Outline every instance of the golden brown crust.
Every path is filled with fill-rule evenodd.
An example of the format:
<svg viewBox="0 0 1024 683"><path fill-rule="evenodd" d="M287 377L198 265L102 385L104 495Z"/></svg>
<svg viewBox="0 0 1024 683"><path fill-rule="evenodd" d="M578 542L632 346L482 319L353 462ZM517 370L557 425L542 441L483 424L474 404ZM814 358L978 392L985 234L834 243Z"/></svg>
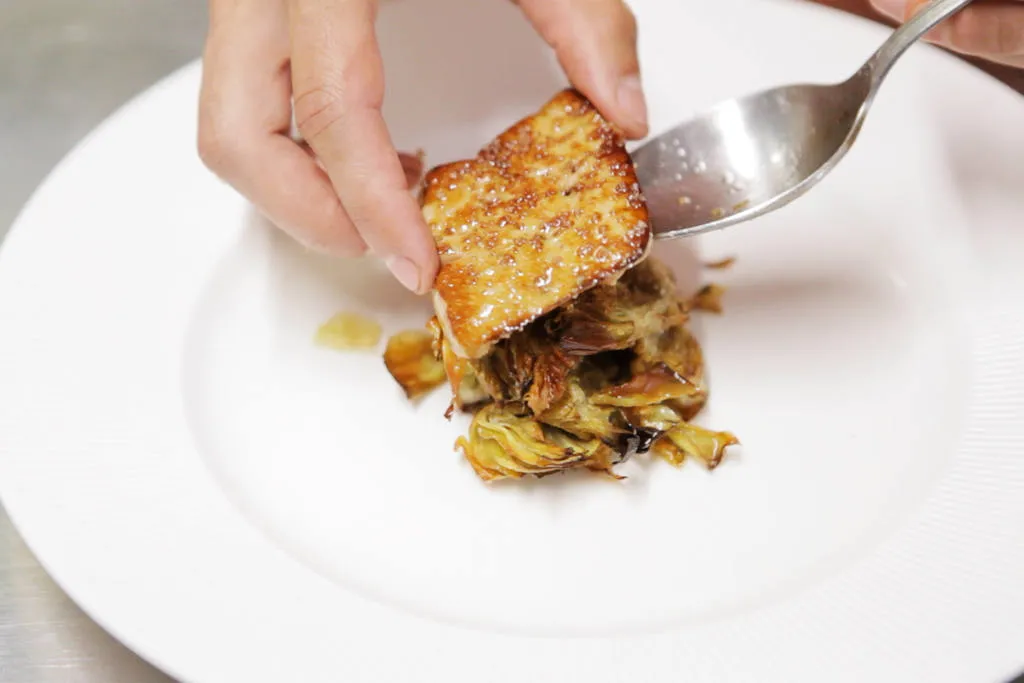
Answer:
<svg viewBox="0 0 1024 683"><path fill-rule="evenodd" d="M480 152L475 159L445 164L428 172L421 197L424 216L432 229L442 263L434 288L435 309L447 337L457 355L474 359L484 355L492 344L599 283L615 277L644 258L650 241L647 209L621 136L580 93L569 90L559 93L536 114L517 123Z"/></svg>
<svg viewBox="0 0 1024 683"><path fill-rule="evenodd" d="M444 367L433 351L434 335L429 330L406 330L389 338L384 355L385 364L390 374L402 387L409 399L414 399L443 384L446 378Z"/></svg>

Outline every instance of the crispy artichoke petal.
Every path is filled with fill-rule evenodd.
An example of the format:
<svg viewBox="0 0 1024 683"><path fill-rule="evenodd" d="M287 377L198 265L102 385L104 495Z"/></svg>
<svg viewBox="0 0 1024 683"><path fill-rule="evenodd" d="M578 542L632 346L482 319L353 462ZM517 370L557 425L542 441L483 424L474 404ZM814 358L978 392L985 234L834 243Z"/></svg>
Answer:
<svg viewBox="0 0 1024 683"><path fill-rule="evenodd" d="M477 412L470 427L468 438L460 438L456 445L480 477L488 481L505 477L518 478L527 475L544 475L581 466L604 470L611 466L614 453L598 439L579 440L564 432L543 426L530 416L520 416L491 403Z"/></svg>
<svg viewBox="0 0 1024 683"><path fill-rule="evenodd" d="M443 364L436 356L433 349L433 335L426 330L409 330L400 332L389 339L384 354L385 365L390 373L403 389L409 399L415 398L444 383L446 378Z"/></svg>
<svg viewBox="0 0 1024 683"><path fill-rule="evenodd" d="M725 287L714 283L710 283L701 288L689 301L688 306L689 310L699 310L716 313L723 313L722 298L726 291Z"/></svg>
<svg viewBox="0 0 1024 683"><path fill-rule="evenodd" d="M649 430L661 434L668 431L679 424L682 420L678 412L669 405L661 404L656 404L626 409L624 413L630 425L635 428Z"/></svg>
<svg viewBox="0 0 1024 683"><path fill-rule="evenodd" d="M728 447L739 444L738 439L731 433L708 430L699 426L684 422L669 430L655 446L653 451L675 465L681 465L687 455L699 458L709 469L713 469L719 465Z"/></svg>
<svg viewBox="0 0 1024 683"><path fill-rule="evenodd" d="M613 423L613 417L616 411L613 407L599 405L590 400L578 383L573 382L559 400L537 418L544 423L560 429L579 438L586 439L592 437L608 441L613 439L623 431Z"/></svg>
<svg viewBox="0 0 1024 683"><path fill-rule="evenodd" d="M591 400L598 405L624 407L639 407L671 401L689 402L703 397L705 391L703 385L694 384L681 377L666 365L659 364L635 374L625 383L610 387L591 396Z"/></svg>
<svg viewBox="0 0 1024 683"><path fill-rule="evenodd" d="M635 349L638 359L634 368L634 374L641 374L646 366L665 365L681 378L694 385L703 385L703 372L704 362L702 349L696 337L682 324L668 328L655 338L641 340Z"/></svg>

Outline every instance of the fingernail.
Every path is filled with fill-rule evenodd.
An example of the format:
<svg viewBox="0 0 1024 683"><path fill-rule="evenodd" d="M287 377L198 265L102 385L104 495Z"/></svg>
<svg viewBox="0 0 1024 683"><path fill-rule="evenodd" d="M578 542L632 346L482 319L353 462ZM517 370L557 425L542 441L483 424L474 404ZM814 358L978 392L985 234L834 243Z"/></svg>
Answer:
<svg viewBox="0 0 1024 683"><path fill-rule="evenodd" d="M420 275L419 270L411 260L400 256L391 256L384 260L388 268L400 283L409 290L415 293L419 293L420 289Z"/></svg>
<svg viewBox="0 0 1024 683"><path fill-rule="evenodd" d="M648 112L639 75L631 74L622 78L619 83L616 95L618 104L622 111L626 120L638 136L646 135L648 124L647 120Z"/></svg>
<svg viewBox="0 0 1024 683"><path fill-rule="evenodd" d="M905 17L907 6L907 0L872 0L872 3L878 11L892 19L902 21Z"/></svg>

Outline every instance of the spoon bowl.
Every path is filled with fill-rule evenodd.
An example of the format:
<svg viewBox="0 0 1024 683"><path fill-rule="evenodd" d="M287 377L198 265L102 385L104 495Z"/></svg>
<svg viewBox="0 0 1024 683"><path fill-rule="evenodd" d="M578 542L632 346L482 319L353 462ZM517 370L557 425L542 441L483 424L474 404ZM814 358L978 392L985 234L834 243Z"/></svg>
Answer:
<svg viewBox="0 0 1024 683"><path fill-rule="evenodd" d="M730 226L781 208L812 188L839 163L856 140L877 90L893 64L909 46L943 20L969 4L972 0L934 0L894 33L855 75L838 85L797 84L779 87L721 103L712 109L649 140L632 154L640 184L646 197L654 233L659 239L689 236Z"/></svg>

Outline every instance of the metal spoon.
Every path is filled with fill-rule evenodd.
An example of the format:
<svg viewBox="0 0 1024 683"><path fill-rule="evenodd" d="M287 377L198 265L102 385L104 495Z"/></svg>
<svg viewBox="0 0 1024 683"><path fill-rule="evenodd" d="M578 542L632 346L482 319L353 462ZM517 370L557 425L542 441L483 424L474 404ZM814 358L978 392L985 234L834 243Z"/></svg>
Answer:
<svg viewBox="0 0 1024 683"><path fill-rule="evenodd" d="M853 144L880 85L897 59L928 31L969 4L972 0L934 0L898 29L853 77L838 85L788 85L719 104L715 108L652 139L632 153L638 177L648 203L653 229L658 239L688 236L719 229L766 214L793 201L815 185L836 166Z"/></svg>

